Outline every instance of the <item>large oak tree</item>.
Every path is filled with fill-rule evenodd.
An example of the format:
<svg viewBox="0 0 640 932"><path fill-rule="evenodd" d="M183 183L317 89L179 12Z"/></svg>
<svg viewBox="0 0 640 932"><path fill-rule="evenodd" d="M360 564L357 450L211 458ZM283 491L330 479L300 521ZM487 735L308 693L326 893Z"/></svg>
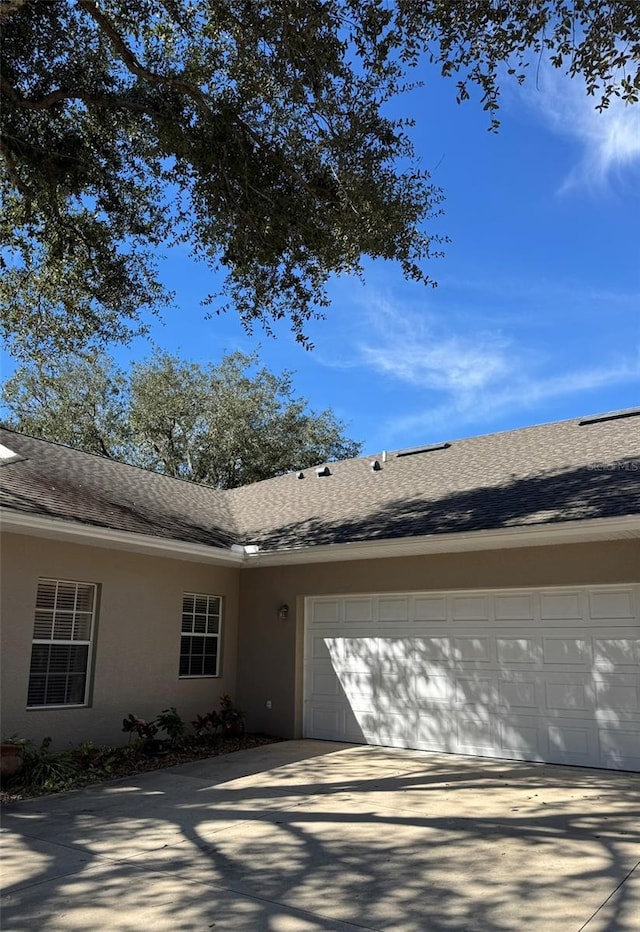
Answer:
<svg viewBox="0 0 640 932"><path fill-rule="evenodd" d="M605 107L615 93L635 103L640 85L640 3L593 0L209 0L0 0L2 32L2 282L2 329L15 353L28 354L78 350L92 343L125 340L140 328L143 315L170 301L158 278L158 251L167 244L185 243L196 258L224 272L226 298L248 327L286 316L303 342L305 322L326 304L325 286L330 274L361 271L363 257L397 259L408 277L429 282L428 259L439 247L430 222L440 209L441 193L417 165L406 122L389 119L387 102L399 94L411 66L429 57L445 75L457 74L460 99L476 84L492 120L498 103L498 76L506 71L521 81L531 58L547 55L555 65L584 78L595 103ZM224 306L211 294L214 311Z"/></svg>
<svg viewBox="0 0 640 932"><path fill-rule="evenodd" d="M320 412L309 410L306 400L295 395L290 371L277 375L258 365L257 357L236 352L228 354L216 365L201 366L161 352L135 364L127 375L107 355L94 352L84 356L64 357L53 362L24 362L3 386L2 399L8 412L6 424L13 429L147 468L171 476L206 483L218 488L231 488L324 462L357 456L361 445L345 436L345 428L330 409Z"/></svg>

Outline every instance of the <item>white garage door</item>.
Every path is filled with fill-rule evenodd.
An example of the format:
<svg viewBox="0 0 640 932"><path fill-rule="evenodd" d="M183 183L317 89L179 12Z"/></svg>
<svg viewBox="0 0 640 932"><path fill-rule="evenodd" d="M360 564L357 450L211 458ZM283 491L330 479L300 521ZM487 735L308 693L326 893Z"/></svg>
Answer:
<svg viewBox="0 0 640 932"><path fill-rule="evenodd" d="M307 737L497 757L640 770L640 586L565 589L439 592L306 599L305 619L305 733Z"/></svg>

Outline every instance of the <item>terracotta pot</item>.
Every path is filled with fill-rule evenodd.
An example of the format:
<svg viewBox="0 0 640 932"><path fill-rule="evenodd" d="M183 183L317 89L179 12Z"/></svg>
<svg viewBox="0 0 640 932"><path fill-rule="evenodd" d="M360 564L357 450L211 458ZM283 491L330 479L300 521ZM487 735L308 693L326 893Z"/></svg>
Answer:
<svg viewBox="0 0 640 932"><path fill-rule="evenodd" d="M19 772L23 766L23 750L22 746L13 744L2 744L0 747L0 777L5 778L9 777Z"/></svg>

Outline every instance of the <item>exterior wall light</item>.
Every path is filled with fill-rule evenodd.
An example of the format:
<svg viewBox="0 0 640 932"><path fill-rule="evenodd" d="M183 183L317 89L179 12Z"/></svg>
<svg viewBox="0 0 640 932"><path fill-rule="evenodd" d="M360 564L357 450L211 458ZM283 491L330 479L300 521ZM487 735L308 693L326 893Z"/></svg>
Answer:
<svg viewBox="0 0 640 932"><path fill-rule="evenodd" d="M288 604L281 604L278 610L278 618L284 621L288 620L289 612L289 608Z"/></svg>

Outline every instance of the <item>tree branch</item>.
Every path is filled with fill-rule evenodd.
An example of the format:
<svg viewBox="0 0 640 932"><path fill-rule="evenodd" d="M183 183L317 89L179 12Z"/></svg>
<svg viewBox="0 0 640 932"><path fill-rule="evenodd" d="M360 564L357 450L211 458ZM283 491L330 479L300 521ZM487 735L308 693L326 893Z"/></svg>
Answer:
<svg viewBox="0 0 640 932"><path fill-rule="evenodd" d="M24 196L27 201L31 201L33 197L33 190L21 179L17 169L16 162L12 151L0 137L0 153L4 159L6 165L8 177L20 193Z"/></svg>
<svg viewBox="0 0 640 932"><path fill-rule="evenodd" d="M111 20L100 10L92 0L78 0L79 5L97 24L110 40L114 50L130 72L154 85L168 85L182 91L199 105L207 114L211 113L208 101L201 89L179 78L161 75L148 69L142 65L126 43Z"/></svg>
<svg viewBox="0 0 640 932"><path fill-rule="evenodd" d="M93 0L77 0L78 4L97 24L110 40L115 52L131 73L157 86L166 85L181 91L193 100L208 118L213 115L207 97L201 89L179 78L161 75L148 69L142 65L126 43L111 20L98 8ZM315 194L307 180L288 161L279 149L269 145L243 120L238 113L234 113L234 120L247 139L260 148L269 152L283 171L310 193Z"/></svg>
<svg viewBox="0 0 640 932"><path fill-rule="evenodd" d="M25 97L0 75L0 91L14 106L24 109L34 111L46 110L60 102L78 100L90 106L103 107L109 109L123 109L139 113L149 113L149 108L134 101L124 100L116 95L94 95L78 90L59 88L38 99L29 98Z"/></svg>

